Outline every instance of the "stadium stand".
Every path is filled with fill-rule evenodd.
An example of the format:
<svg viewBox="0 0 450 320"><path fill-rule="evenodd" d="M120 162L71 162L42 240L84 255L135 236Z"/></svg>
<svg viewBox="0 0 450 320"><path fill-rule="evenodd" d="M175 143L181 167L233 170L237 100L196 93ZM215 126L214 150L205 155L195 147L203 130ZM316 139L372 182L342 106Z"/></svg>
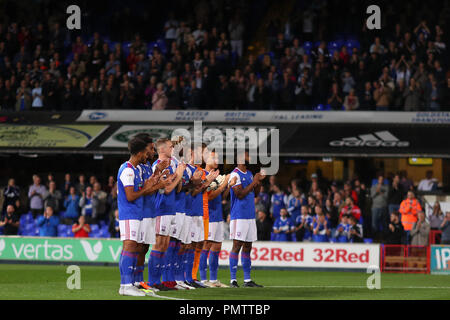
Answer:
<svg viewBox="0 0 450 320"><path fill-rule="evenodd" d="M44 8L36 3L28 8L17 8L20 4L5 0L7 14L0 25L0 110L79 110L92 108L125 109L169 109L346 110L447 111L450 101L450 81L447 22L450 17L449 2L434 2L410 1L406 12L401 5L383 1L386 7L382 31L373 31L345 19L342 12L359 12L363 22L367 1L352 2L349 8L336 1L286 1L275 10L269 1L198 2L195 6L187 1L178 5L175 13L170 13L170 0L165 4L137 4L132 1L126 9L116 2L86 4L82 31L67 31L63 17L55 15L66 3L55 3L55 8ZM24 18L29 10L35 10L36 21ZM106 8L111 15L98 15L98 11ZM432 12L440 12L437 18Z"/></svg>

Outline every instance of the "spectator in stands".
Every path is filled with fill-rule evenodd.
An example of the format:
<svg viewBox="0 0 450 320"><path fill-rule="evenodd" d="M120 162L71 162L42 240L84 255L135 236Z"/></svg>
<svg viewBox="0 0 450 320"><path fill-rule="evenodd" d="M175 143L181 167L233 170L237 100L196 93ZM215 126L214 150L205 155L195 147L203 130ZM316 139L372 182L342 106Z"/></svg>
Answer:
<svg viewBox="0 0 450 320"><path fill-rule="evenodd" d="M87 216L86 217L86 222L90 224L92 224L96 222L97 217L98 199L94 196L92 187L88 186L90 187L87 187L85 192L82 193L82 196L79 201L79 206L81 210L81 215Z"/></svg>
<svg viewBox="0 0 450 320"><path fill-rule="evenodd" d="M399 212L395 211L390 214L390 222L383 238L385 244L402 244L404 240L404 230L403 226L400 221Z"/></svg>
<svg viewBox="0 0 450 320"><path fill-rule="evenodd" d="M61 188L61 193L63 197L65 197L70 194L70 189L73 185L71 179L71 175L70 173L66 173L64 178L64 182Z"/></svg>
<svg viewBox="0 0 450 320"><path fill-rule="evenodd" d="M421 180L419 183L417 190L419 191L423 191L427 192L436 190L438 182L436 178L433 178L433 171L431 170L427 170L426 174L426 178Z"/></svg>
<svg viewBox="0 0 450 320"><path fill-rule="evenodd" d="M363 230L362 226L358 223L358 219L355 216L351 215L349 220L350 220L349 238L350 242L355 243L362 243L364 242L363 235Z"/></svg>
<svg viewBox="0 0 450 320"><path fill-rule="evenodd" d="M152 110L163 110L165 109L168 102L168 99L165 92L164 91L164 87L163 83L158 83L157 85L157 89L153 95L152 100Z"/></svg>
<svg viewBox="0 0 450 320"><path fill-rule="evenodd" d="M36 80L35 82L34 80L34 87L31 92L32 99L32 103L31 105L32 109L37 108L41 108L43 107L42 92L42 88L40 82Z"/></svg>
<svg viewBox="0 0 450 320"><path fill-rule="evenodd" d="M86 179L85 175L84 174L80 174L78 180L79 178L79 180L75 187L76 189L77 194L80 195L84 192L87 186Z"/></svg>
<svg viewBox="0 0 450 320"><path fill-rule="evenodd" d="M408 178L408 173L406 170L402 170L400 173L400 184L405 192L409 191L413 191L414 187L414 184L412 180Z"/></svg>
<svg viewBox="0 0 450 320"><path fill-rule="evenodd" d="M324 214L323 213L317 215L317 219L316 220L313 224L313 234L312 238L313 242L328 242L329 240L329 236L331 235L331 231L328 227L328 223L326 219Z"/></svg>
<svg viewBox="0 0 450 320"><path fill-rule="evenodd" d="M20 189L15 183L15 179L12 178L8 180L8 184L3 191L3 196L4 198L2 212L1 216L3 216L3 213L5 213L8 205L15 205L17 200L19 199L20 193Z"/></svg>
<svg viewBox="0 0 450 320"><path fill-rule="evenodd" d="M331 198L327 198L325 201L324 211L327 218L330 224L330 226L332 229L336 227L338 224L339 218L339 214L337 208L334 206L332 201Z"/></svg>
<svg viewBox="0 0 450 320"><path fill-rule="evenodd" d="M101 220L105 220L105 218L107 218L106 212L107 198L108 194L101 189L101 185L99 182L95 182L93 186L93 195L97 200L97 219Z"/></svg>
<svg viewBox="0 0 450 320"><path fill-rule="evenodd" d="M76 189L72 186L69 190L69 195L65 196L64 205L64 206L66 210L63 219L64 217L64 223L67 224L71 224L78 220L79 214L79 206L80 198L76 193Z"/></svg>
<svg viewBox="0 0 450 320"><path fill-rule="evenodd" d="M389 188L388 195L388 212L389 214L393 212L394 211L398 211L400 207L400 204L404 198L404 195L405 191L404 191L402 186L400 183L400 177L397 173L393 178L391 187Z"/></svg>
<svg viewBox="0 0 450 320"><path fill-rule="evenodd" d="M57 227L59 224L59 219L58 217L53 215L54 213L53 208L51 207L46 207L45 210L44 214L39 217L36 222L36 224L39 228L39 235L43 237L56 237L57 235Z"/></svg>
<svg viewBox="0 0 450 320"><path fill-rule="evenodd" d="M81 215L78 219L78 223L73 224L72 229L72 234L73 232L75 238L85 238L89 237L89 233L91 232L91 228L89 224L85 223L85 216Z"/></svg>
<svg viewBox="0 0 450 320"><path fill-rule="evenodd" d="M112 219L110 219L109 227L108 230L112 238L118 238L120 237L119 218L119 214L117 208L114 212L114 215Z"/></svg>
<svg viewBox="0 0 450 320"><path fill-rule="evenodd" d="M12 235L17 235L20 223L20 219L19 215L15 212L15 207L11 204L7 206L6 211L4 217L0 223L0 227L4 227L3 233L7 236Z"/></svg>
<svg viewBox="0 0 450 320"><path fill-rule="evenodd" d="M312 231L313 217L308 214L308 209L309 209L307 205L302 205L301 208L301 214L295 218L295 227L294 231L296 236L296 240L299 241L303 241L307 242L312 240Z"/></svg>
<svg viewBox="0 0 450 320"><path fill-rule="evenodd" d="M274 185L273 186L273 192L270 203L271 203L270 211L272 220L275 221L280 217L280 214L281 210L286 208L287 196L281 189L280 185L276 184Z"/></svg>
<svg viewBox="0 0 450 320"><path fill-rule="evenodd" d="M242 57L243 53L243 37L245 29L245 27L240 18L239 15L235 15L228 25L228 30L230 37L230 42L232 51L237 53L238 57Z"/></svg>
<svg viewBox="0 0 450 320"><path fill-rule="evenodd" d="M349 242L350 234L349 236L350 226L349 220L351 216L347 214L343 214L340 219L340 223L337 225L334 236L335 240L339 243L344 243Z"/></svg>
<svg viewBox="0 0 450 320"><path fill-rule="evenodd" d="M379 111L389 111L390 101L391 103L392 90L382 79L381 81L380 79L378 88L375 90L373 96L374 96L374 100L376 104L376 110Z"/></svg>
<svg viewBox="0 0 450 320"><path fill-rule="evenodd" d="M351 197L353 200L354 204L358 204L358 195L356 191L352 188L352 185L350 181L346 181L344 184L344 197Z"/></svg>
<svg viewBox="0 0 450 320"><path fill-rule="evenodd" d="M446 212L446 214L445 218L440 227L440 229L442 232L441 240L441 244L450 244L450 212Z"/></svg>
<svg viewBox="0 0 450 320"><path fill-rule="evenodd" d="M107 184L104 185L103 190L104 191L108 194L111 192L115 185L115 180L114 176L110 176L109 175Z"/></svg>
<svg viewBox="0 0 450 320"><path fill-rule="evenodd" d="M361 210L358 206L354 204L354 201L352 197L347 197L345 200L345 206L341 209L340 214L340 218L345 214L354 216L357 220L357 221L361 221Z"/></svg>
<svg viewBox="0 0 450 320"><path fill-rule="evenodd" d="M372 109L375 104L375 100L374 102L373 97L372 85L369 81L365 83L365 84L363 92L362 92L359 100L360 102L360 109L365 111L370 110ZM403 109L403 104L401 106Z"/></svg>
<svg viewBox="0 0 450 320"><path fill-rule="evenodd" d="M411 245L423 246L427 246L428 244L430 229L430 225L425 219L425 214L422 210L418 214L418 220L413 226L410 233L411 237Z"/></svg>
<svg viewBox="0 0 450 320"><path fill-rule="evenodd" d="M430 225L431 230L437 230L441 227L440 226L444 220L445 217L444 216L439 201L436 200L433 206L432 212L431 215L428 216L428 218Z"/></svg>
<svg viewBox="0 0 450 320"><path fill-rule="evenodd" d="M31 90L28 86L26 81L22 80L20 83L20 87L17 89L16 96L16 105L15 107L17 112L22 111L29 110L31 109L32 99Z"/></svg>
<svg viewBox="0 0 450 320"><path fill-rule="evenodd" d="M302 198L302 196L301 191L297 188L293 189L292 193L293 197L289 197L291 198L288 202L288 204L287 209L289 214L293 221L296 221L296 219L301 213L301 206L302 206L304 202L304 198Z"/></svg>
<svg viewBox="0 0 450 320"><path fill-rule="evenodd" d="M62 199L62 196L60 191L56 189L56 183L52 180L49 184L49 188L47 192L44 197L44 207L52 206L53 210L53 211L58 213L60 210L60 203Z"/></svg>
<svg viewBox="0 0 450 320"><path fill-rule="evenodd" d="M381 174L378 178L378 182L371 187L372 209L372 231L374 234L379 232L381 230L385 230L384 222L387 206L388 186L384 185L384 178Z"/></svg>
<svg viewBox="0 0 450 320"><path fill-rule="evenodd" d="M294 231L295 227L293 222L288 215L287 210L283 207L280 211L280 215L279 217L275 219L275 221L273 225L273 231L275 235L275 241L292 241L292 239L291 235Z"/></svg>
<svg viewBox="0 0 450 320"><path fill-rule="evenodd" d="M421 91L420 85L416 82L414 78L411 78L410 81L409 85L404 94L405 99L404 110L407 111L418 111L420 107Z"/></svg>
<svg viewBox="0 0 450 320"><path fill-rule="evenodd" d="M266 212L260 209L257 213L256 228L257 226L257 240L260 241L269 241L271 237L272 225L272 223L267 216Z"/></svg>
<svg viewBox="0 0 450 320"><path fill-rule="evenodd" d="M410 234L414 224L417 222L417 216L420 211L422 211L422 208L419 202L415 197L414 193L412 191L408 191L406 199L402 201L399 211L401 215L401 221L405 231L406 237L406 243L409 244Z"/></svg>
<svg viewBox="0 0 450 320"><path fill-rule="evenodd" d="M331 107L334 110L341 110L343 105L343 100L340 93L339 88L337 83L336 82L332 84L330 96L328 98L327 102Z"/></svg>
<svg viewBox="0 0 450 320"><path fill-rule="evenodd" d="M344 102L343 106L344 105L346 111L356 110L359 109L359 99L355 94L355 89L351 88L348 94L348 95L345 96Z"/></svg>
<svg viewBox="0 0 450 320"><path fill-rule="evenodd" d="M45 186L41 184L41 180L39 176L37 175L33 175L33 183L34 184L29 187L28 196L30 203L30 209L33 215L34 220L35 219L37 215L42 214L44 207L44 198L47 192L47 190Z"/></svg>

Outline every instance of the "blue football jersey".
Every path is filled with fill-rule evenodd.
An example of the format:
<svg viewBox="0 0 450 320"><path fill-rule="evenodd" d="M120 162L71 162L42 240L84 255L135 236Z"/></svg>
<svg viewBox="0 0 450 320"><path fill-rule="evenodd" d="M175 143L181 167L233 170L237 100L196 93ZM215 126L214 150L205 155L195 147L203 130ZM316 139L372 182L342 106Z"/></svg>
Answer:
<svg viewBox="0 0 450 320"><path fill-rule="evenodd" d="M235 168L230 176L230 181L235 177L237 177L236 184L231 188L230 193L231 204L230 215L230 220L241 219L255 219L255 206L254 201L255 195L253 190L248 193L243 199L239 199L234 192L234 188L241 185L243 190L244 189L253 182L253 174L248 169L245 173L236 168Z"/></svg>
<svg viewBox="0 0 450 320"><path fill-rule="evenodd" d="M291 239L291 234L288 234L287 232L294 229L294 224L292 220L288 217L284 218L280 217L274 222L273 229L280 230L281 232L277 234L276 235L275 240L278 241L290 241Z"/></svg>
<svg viewBox="0 0 450 320"><path fill-rule="evenodd" d="M123 163L119 169L117 177L117 193L118 191L117 199L119 214L119 220L142 220L143 216L144 197L140 197L132 202L128 201L126 197L125 188L126 187L132 186L135 192L139 191L143 186L143 182L140 169L135 167L128 161Z"/></svg>
<svg viewBox="0 0 450 320"><path fill-rule="evenodd" d="M209 214L209 222L219 222L223 221L222 199L222 195L220 193L216 198L208 202Z"/></svg>
<svg viewBox="0 0 450 320"><path fill-rule="evenodd" d="M279 218L281 209L286 208L286 196L284 193L281 193L277 194L273 194L271 198L272 207L272 211L273 219L275 220Z"/></svg>
<svg viewBox="0 0 450 320"><path fill-rule="evenodd" d="M155 205L156 216L171 215L175 215L175 200L176 188L174 188L169 194L165 194L164 190L162 189L156 194ZM169 172L169 174L173 174L176 169L175 162L171 161L167 169ZM152 168L154 172L156 166L161 160L158 160L153 163Z"/></svg>
<svg viewBox="0 0 450 320"><path fill-rule="evenodd" d="M186 213L186 192L182 189L181 191L176 193L175 196L175 204L176 212L181 213ZM189 182L191 178L191 170L187 169L183 172L182 183L182 187L185 187Z"/></svg>
<svg viewBox="0 0 450 320"><path fill-rule="evenodd" d="M157 193L156 192L150 195L144 196L143 211L143 218L155 218L156 216L155 205L156 197ZM152 175L153 174L153 170L150 162L147 162L147 163L139 165L140 170L142 175L142 179L144 182L149 179Z"/></svg>
<svg viewBox="0 0 450 320"><path fill-rule="evenodd" d="M302 201L294 197L291 199L290 199L288 207L288 211L290 214L291 218L295 221L300 214L301 216L301 211Z"/></svg>
<svg viewBox="0 0 450 320"><path fill-rule="evenodd" d="M315 236L313 233L312 240L315 242L327 242L329 241L328 236L326 233L326 230L323 224L321 225L319 225L318 232ZM318 223L316 222L314 222L313 226L313 230L317 227Z"/></svg>

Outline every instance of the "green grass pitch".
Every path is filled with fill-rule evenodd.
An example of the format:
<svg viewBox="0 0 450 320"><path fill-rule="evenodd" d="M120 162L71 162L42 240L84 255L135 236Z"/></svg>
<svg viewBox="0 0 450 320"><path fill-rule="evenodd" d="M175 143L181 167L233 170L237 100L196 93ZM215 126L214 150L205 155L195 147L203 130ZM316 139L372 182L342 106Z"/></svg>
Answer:
<svg viewBox="0 0 450 320"><path fill-rule="evenodd" d="M50 300L89 300L96 299L105 300L124 299L153 300L176 299L203 300L258 300L323 299L340 300L417 299L450 300L450 276L422 274L401 274L381 273L381 290L369 290L366 285L369 274L362 272L336 272L314 271L252 269L253 280L265 286L264 288L212 288L184 291L158 292L159 297L123 297L118 294L119 283L120 279L118 267L110 266L81 266L81 290L69 290L66 285L67 280L70 275L66 273L67 266L62 265L10 264L0 264L0 300L10 299L29 300L39 299ZM222 267L219 271L219 279L224 283L229 283L229 271ZM238 270L238 282L242 282L242 270Z"/></svg>

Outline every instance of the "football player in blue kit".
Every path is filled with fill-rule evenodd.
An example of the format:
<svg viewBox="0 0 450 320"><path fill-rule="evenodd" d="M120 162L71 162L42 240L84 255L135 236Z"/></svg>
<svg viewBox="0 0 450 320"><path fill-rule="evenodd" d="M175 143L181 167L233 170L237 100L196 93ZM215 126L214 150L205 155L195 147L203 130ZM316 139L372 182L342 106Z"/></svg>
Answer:
<svg viewBox="0 0 450 320"><path fill-rule="evenodd" d="M222 203L222 194L228 189L232 187L232 183L228 184L229 175L227 175L221 184L214 190L208 191L208 199L209 221L208 233L205 237L205 241L201 253L199 267L201 282L207 286L212 287L229 287L229 286L221 283L217 278L219 262L219 256L224 238ZM206 166L205 168L207 175L210 171L218 169L218 156L216 152L212 151L206 161ZM207 280L207 273L208 263L209 261L210 281Z"/></svg>
<svg viewBox="0 0 450 320"><path fill-rule="evenodd" d="M257 241L257 233L254 200L260 189L262 180L266 177L264 171L256 173L254 177L252 172L246 168L250 160L249 153L246 152L237 154L237 166L230 175L229 182L235 180L230 192L231 205L230 214L230 237L233 241L233 245L229 257L230 279L231 287L239 287L236 278L239 254L242 248L241 261L244 273L244 287L263 287L254 282L251 278L251 256L252 242Z"/></svg>
<svg viewBox="0 0 450 320"><path fill-rule="evenodd" d="M128 149L130 153L130 159L120 166L117 177L117 184L118 192L117 199L118 203L119 219L120 237L123 242L123 247L119 262L119 267L121 278L121 283L119 291L119 295L136 296L145 296L146 294L134 286L134 281L138 255L140 250L139 245L141 241L141 224L143 217L144 196L157 190L160 176L154 174L151 178L144 182L139 169L139 165L146 162L148 157L147 142L138 138L132 138L128 144Z"/></svg>

